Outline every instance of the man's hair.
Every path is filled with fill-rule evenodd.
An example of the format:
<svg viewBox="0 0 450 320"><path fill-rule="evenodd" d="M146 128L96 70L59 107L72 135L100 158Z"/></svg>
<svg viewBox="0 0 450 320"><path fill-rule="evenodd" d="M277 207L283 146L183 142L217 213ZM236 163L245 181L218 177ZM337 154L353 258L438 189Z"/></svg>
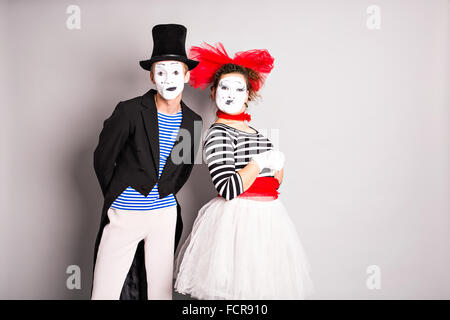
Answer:
<svg viewBox="0 0 450 320"><path fill-rule="evenodd" d="M189 70L189 69L186 63L184 63L180 61L179 61L183 66L185 75ZM160 62L158 61L156 62L155 62L152 64L150 72L153 74L154 74L154 67L157 62Z"/></svg>

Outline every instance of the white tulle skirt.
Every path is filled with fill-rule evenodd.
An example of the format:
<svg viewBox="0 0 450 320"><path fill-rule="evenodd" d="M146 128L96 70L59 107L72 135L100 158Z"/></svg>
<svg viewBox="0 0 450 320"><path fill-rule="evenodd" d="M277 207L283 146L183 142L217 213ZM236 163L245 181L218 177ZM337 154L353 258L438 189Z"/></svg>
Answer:
<svg viewBox="0 0 450 320"><path fill-rule="evenodd" d="M207 300L218 299L303 299L313 293L313 284L310 277L310 266L295 228L284 206L279 198L271 201L258 201L247 198L235 198L229 201L217 196L200 209L191 233L182 246L175 260L174 274L176 291L183 294L189 294L194 298Z"/></svg>

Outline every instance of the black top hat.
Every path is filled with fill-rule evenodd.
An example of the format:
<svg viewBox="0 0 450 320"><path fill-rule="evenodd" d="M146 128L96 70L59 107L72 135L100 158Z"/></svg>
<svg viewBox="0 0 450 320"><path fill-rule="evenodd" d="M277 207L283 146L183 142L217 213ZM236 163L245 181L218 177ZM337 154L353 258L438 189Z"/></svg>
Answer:
<svg viewBox="0 0 450 320"><path fill-rule="evenodd" d="M153 27L152 32L154 44L152 55L149 60L140 61L140 66L146 70L151 70L151 66L155 62L166 60L176 60L187 64L189 70L195 68L199 62L187 58L185 48L185 44L187 29L183 25L175 24L161 24Z"/></svg>

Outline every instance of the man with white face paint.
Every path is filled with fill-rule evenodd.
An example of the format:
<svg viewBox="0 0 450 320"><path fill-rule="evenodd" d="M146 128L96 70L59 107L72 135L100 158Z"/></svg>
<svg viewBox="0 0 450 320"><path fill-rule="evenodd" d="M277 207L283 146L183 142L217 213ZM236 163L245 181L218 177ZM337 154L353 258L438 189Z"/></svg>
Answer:
<svg viewBox="0 0 450 320"><path fill-rule="evenodd" d="M177 98L182 92L184 87L184 83L187 83L189 80L189 72L190 71L186 72L185 68L181 62L175 61L161 61L154 64L154 70L151 74L153 75L153 82L155 83L158 93L166 100L172 100Z"/></svg>
<svg viewBox="0 0 450 320"><path fill-rule="evenodd" d="M189 81L190 71L197 66L198 62L187 58L185 50L186 29L183 25L166 24L155 26L152 31L154 43L152 58L140 62L141 67L150 72L150 80L157 87L140 96L120 102L110 117L105 120L98 144L94 152L94 167L105 199L94 251L94 273L91 299L171 299L174 252L181 237L182 229L181 208L176 198L176 194L185 183L191 172L201 137L202 119L181 100L184 84ZM176 139L182 135L183 139Z"/></svg>

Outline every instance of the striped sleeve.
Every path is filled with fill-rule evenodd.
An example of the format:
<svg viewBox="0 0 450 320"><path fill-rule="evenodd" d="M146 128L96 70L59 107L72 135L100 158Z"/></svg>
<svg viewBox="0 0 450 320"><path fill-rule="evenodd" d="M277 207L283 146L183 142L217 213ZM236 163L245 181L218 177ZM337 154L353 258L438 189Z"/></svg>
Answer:
<svg viewBox="0 0 450 320"><path fill-rule="evenodd" d="M236 172L235 167L234 148L232 138L225 128L213 127L208 130L208 132L204 144L204 156L215 188L221 196L227 200L230 200L243 193L243 183L240 175Z"/></svg>

